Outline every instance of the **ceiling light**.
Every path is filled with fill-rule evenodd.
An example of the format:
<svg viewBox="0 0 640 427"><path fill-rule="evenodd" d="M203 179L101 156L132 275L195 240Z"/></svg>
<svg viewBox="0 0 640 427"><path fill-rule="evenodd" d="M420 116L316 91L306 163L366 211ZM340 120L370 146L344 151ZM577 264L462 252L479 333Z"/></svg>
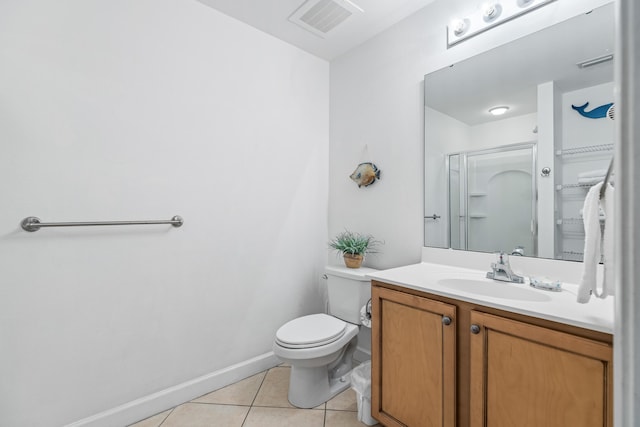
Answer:
<svg viewBox="0 0 640 427"><path fill-rule="evenodd" d="M496 2L492 3L488 3L484 5L483 10L483 17L485 21L489 22L494 20L498 18L501 14L502 8L500 4Z"/></svg>
<svg viewBox="0 0 640 427"><path fill-rule="evenodd" d="M505 114L509 109L509 107L505 106L496 106L498 107L494 107L488 110L489 112L490 113L495 116L499 116Z"/></svg>
<svg viewBox="0 0 640 427"><path fill-rule="evenodd" d="M458 20L454 20L451 24L451 27L455 35L458 36L462 35L467 29L468 27L468 20L466 19L456 19Z"/></svg>
<svg viewBox="0 0 640 427"><path fill-rule="evenodd" d="M527 7L532 5L533 1L534 0L518 0L518 2L517 2L520 7Z"/></svg>

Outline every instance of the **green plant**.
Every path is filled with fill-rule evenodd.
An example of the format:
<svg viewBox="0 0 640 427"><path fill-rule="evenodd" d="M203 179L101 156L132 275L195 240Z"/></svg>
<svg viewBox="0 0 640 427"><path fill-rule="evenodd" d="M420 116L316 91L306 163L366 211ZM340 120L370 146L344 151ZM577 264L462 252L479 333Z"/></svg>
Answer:
<svg viewBox="0 0 640 427"><path fill-rule="evenodd" d="M365 255L368 253L376 253L375 248L380 242L376 240L370 235L366 235L346 230L339 234L329 242L329 246L342 254Z"/></svg>

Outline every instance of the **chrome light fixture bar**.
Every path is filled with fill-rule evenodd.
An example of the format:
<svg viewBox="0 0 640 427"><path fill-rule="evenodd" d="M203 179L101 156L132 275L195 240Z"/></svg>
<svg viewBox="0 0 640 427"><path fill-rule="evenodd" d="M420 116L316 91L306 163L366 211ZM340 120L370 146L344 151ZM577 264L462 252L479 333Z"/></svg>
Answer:
<svg viewBox="0 0 640 427"><path fill-rule="evenodd" d="M557 0L504 0L500 1L490 0L481 7L481 9L470 14L466 17L453 20L447 27L447 46L451 47L467 39L490 29L496 26L530 12Z"/></svg>

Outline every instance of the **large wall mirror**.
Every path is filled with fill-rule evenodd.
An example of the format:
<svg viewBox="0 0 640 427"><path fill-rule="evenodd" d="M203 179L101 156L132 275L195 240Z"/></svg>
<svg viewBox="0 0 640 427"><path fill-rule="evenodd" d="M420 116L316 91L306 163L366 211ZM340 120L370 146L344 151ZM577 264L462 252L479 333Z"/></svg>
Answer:
<svg viewBox="0 0 640 427"><path fill-rule="evenodd" d="M603 179L613 154L614 122L613 87L614 17L613 4L609 4L425 76L425 199L424 214L425 246L489 252L503 251L509 254L581 261L585 235L581 211L588 188ZM494 107L508 107L502 115L493 115L488 111Z"/></svg>

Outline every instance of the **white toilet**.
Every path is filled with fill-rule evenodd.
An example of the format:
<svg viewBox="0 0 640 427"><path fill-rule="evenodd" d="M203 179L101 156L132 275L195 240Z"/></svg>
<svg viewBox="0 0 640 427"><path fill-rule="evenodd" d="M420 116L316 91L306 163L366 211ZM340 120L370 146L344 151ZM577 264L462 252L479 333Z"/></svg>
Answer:
<svg viewBox="0 0 640 427"><path fill-rule="evenodd" d="M302 408L313 408L327 401L350 386L349 373L352 367L352 357L356 348L358 331L360 327L360 311L370 298L370 281L364 276L377 270L363 267L356 269L339 266L327 266L325 270L327 279L329 306L329 314L313 314L297 318L288 322L277 330L273 348L274 354L283 361L291 365L291 371L288 398L292 405Z"/></svg>

